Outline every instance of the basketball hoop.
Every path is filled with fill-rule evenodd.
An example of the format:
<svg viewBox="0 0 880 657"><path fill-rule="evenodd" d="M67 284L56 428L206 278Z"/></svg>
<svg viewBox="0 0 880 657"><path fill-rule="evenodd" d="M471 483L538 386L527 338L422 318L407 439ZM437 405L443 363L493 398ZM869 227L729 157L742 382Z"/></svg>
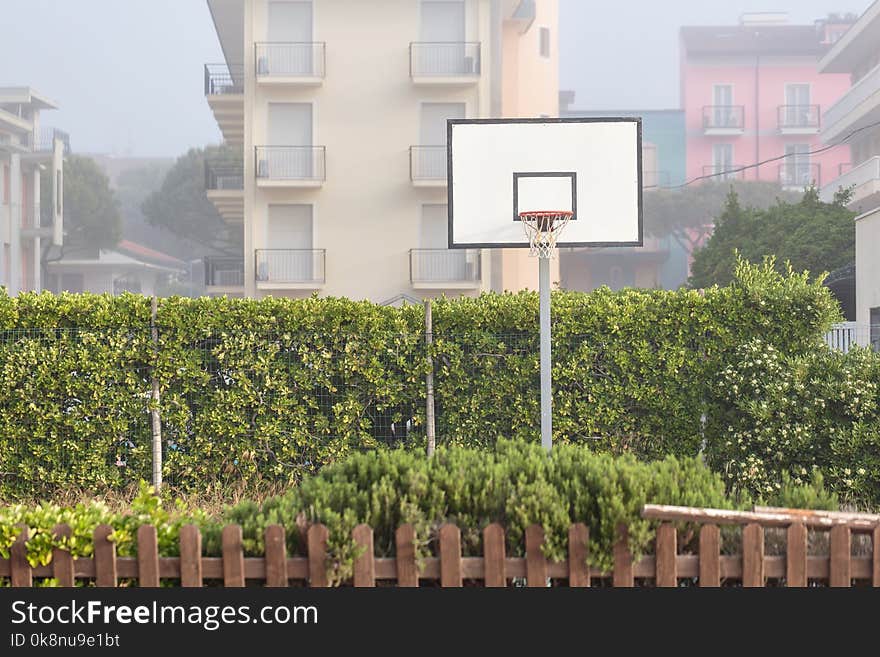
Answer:
<svg viewBox="0 0 880 657"><path fill-rule="evenodd" d="M523 225L525 234L530 246L530 256L543 258L554 258L556 254L556 246L559 236L574 215L572 211L525 211L518 214Z"/></svg>

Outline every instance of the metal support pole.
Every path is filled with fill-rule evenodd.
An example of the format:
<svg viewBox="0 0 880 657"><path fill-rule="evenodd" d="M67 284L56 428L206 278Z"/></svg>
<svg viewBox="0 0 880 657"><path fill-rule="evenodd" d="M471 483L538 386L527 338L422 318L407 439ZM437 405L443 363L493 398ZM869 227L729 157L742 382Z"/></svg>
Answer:
<svg viewBox="0 0 880 657"><path fill-rule="evenodd" d="M151 306L151 335L154 353L153 371L151 373L152 385L150 414L151 418L152 446L152 484L157 494L162 486L162 450L161 421L159 409L160 396L159 389L159 383L156 373L156 366L158 358L157 298L153 295Z"/></svg>
<svg viewBox="0 0 880 657"><path fill-rule="evenodd" d="M425 307L425 338L427 357L428 370L426 376L426 424L427 446L427 455L430 459L434 454L436 445L435 428L434 385L433 360L430 352L433 341L432 314L432 307L430 298L424 301Z"/></svg>
<svg viewBox="0 0 880 657"><path fill-rule="evenodd" d="M552 403L551 320L550 257L540 257L539 261L540 328L540 372L541 394L541 435L542 447L549 452L552 447Z"/></svg>

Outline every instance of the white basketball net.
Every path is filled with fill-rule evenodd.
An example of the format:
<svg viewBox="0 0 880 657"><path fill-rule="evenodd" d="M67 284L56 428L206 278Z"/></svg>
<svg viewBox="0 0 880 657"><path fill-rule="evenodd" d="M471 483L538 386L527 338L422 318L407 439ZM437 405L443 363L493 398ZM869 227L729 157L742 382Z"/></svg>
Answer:
<svg viewBox="0 0 880 657"><path fill-rule="evenodd" d="M557 249L556 245L559 236L573 216L571 211L529 211L520 213L520 217L526 237L529 241L530 247L530 255L543 258L555 258Z"/></svg>

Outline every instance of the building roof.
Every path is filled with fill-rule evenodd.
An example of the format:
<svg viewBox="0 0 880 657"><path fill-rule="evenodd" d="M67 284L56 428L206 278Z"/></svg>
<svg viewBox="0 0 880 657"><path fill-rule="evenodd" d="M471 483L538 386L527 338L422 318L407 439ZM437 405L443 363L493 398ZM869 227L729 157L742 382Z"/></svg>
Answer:
<svg viewBox="0 0 880 657"><path fill-rule="evenodd" d="M23 105L32 105L37 109L58 109L58 105L46 97L29 87L23 86L18 87L0 87L0 105L6 104Z"/></svg>
<svg viewBox="0 0 880 657"><path fill-rule="evenodd" d="M819 56L828 50L829 44L823 42L823 33L817 26L789 25L736 25L734 26L686 26L681 28L680 33L682 43L688 54L724 55L747 54L788 55L810 55Z"/></svg>
<svg viewBox="0 0 880 657"><path fill-rule="evenodd" d="M129 240L123 239L112 249L140 260L177 269L185 269L187 265L183 261L164 253L134 242Z"/></svg>

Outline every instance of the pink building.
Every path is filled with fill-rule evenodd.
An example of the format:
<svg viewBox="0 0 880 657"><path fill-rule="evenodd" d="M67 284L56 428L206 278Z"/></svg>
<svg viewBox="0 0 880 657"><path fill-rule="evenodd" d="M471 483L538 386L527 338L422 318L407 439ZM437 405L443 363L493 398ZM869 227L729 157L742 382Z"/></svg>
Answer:
<svg viewBox="0 0 880 657"><path fill-rule="evenodd" d="M685 112L687 179L719 173L716 179L777 181L786 188L801 190L810 183L818 186L837 177L850 159L849 145L840 146L821 154L808 154L824 145L819 138L824 112L846 92L851 83L847 74L819 74L817 61L850 26L843 21L817 21L815 25L787 25L785 14L745 14L737 26L711 27L681 27L681 105ZM786 154L790 157L754 168L738 171L741 167Z"/></svg>

